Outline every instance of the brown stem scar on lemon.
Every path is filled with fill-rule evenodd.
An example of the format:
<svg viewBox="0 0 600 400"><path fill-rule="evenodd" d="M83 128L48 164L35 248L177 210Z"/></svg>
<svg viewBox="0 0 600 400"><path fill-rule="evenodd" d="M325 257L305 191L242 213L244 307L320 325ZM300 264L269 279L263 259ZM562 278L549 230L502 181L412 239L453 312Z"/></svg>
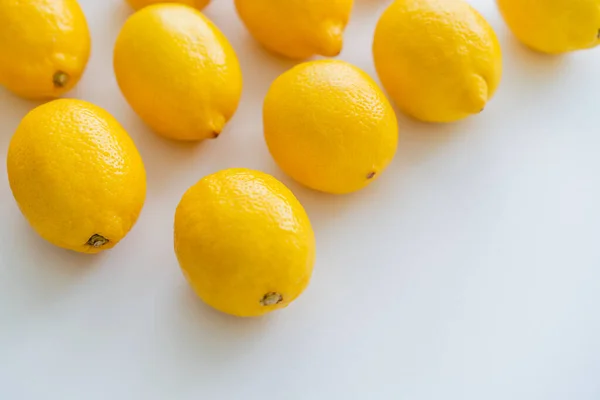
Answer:
<svg viewBox="0 0 600 400"><path fill-rule="evenodd" d="M90 237L86 244L95 248L98 248L108 243L110 241L109 240L100 235L96 234L95 234Z"/></svg>
<svg viewBox="0 0 600 400"><path fill-rule="evenodd" d="M213 131L212 134L211 138L214 139L218 138L221 132L219 131Z"/></svg>
<svg viewBox="0 0 600 400"><path fill-rule="evenodd" d="M266 306L270 306L275 305L280 303L284 300L283 299L282 295L276 292L270 292L266 294L265 294L261 300L260 301L261 305Z"/></svg>
<svg viewBox="0 0 600 400"><path fill-rule="evenodd" d="M376 174L377 173L373 171L369 173L368 173L366 177L368 179L372 179Z"/></svg>
<svg viewBox="0 0 600 400"><path fill-rule="evenodd" d="M62 71L57 71L53 76L53 83L55 87L61 88L63 87L68 83L69 79L69 75L66 73Z"/></svg>

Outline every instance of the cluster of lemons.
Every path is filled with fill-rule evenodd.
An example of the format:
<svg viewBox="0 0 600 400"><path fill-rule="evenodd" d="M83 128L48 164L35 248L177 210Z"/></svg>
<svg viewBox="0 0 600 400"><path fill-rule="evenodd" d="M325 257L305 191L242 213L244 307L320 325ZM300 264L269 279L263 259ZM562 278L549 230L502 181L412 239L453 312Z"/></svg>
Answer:
<svg viewBox="0 0 600 400"><path fill-rule="evenodd" d="M25 116L10 141L7 164L10 187L23 215L42 237L59 247L93 254L113 247L129 232L141 212L146 194L146 172L134 143L111 114L83 100L57 99L39 106ZM280 182L265 173L244 169L228 169L205 177L185 193L175 213L174 233L175 251L184 274L199 296L216 309L238 316L257 316L286 306L303 292L310 280L315 258L315 239L308 216L294 195ZM273 157L284 172L307 187L327 193L342 194L360 190L381 175L396 154L398 127L395 112L376 82L363 71L343 61L327 59L300 63L273 81L263 105L264 138ZM235 113L242 94L242 73L235 51L217 27L200 11L210 0L128 0L137 11L123 25L114 48L114 72L123 95L136 113L157 133L173 140L197 141L218 137ZM377 73L389 95L403 112L419 120L440 123L459 120L482 111L500 83L502 71L501 47L490 25L464 0L395 0L382 15L376 27L372 49ZM89 59L91 41L86 20L76 0L0 0L0 84L21 97L37 99L56 99L77 84ZM271 52L300 61L318 55L332 58L342 51L344 31L352 12L353 0L234 0L238 14L253 37ZM600 0L496 0L503 16L515 35L530 48L547 53L561 53L600 45Z"/></svg>

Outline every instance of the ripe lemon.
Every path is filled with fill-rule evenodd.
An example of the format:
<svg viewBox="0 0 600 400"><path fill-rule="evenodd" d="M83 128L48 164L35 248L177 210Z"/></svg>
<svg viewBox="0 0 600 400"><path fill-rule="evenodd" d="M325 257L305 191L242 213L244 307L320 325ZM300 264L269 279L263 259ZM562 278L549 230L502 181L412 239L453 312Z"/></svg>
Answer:
<svg viewBox="0 0 600 400"><path fill-rule="evenodd" d="M128 19L119 34L114 51L114 69L120 89L131 106L142 119L159 134L172 139L194 141L217 137L236 110L241 96L242 86L241 69L234 51L223 34L198 10L180 4L158 4L143 8Z"/></svg>
<svg viewBox="0 0 600 400"><path fill-rule="evenodd" d="M90 35L85 17L76 0L0 0L0 84L15 94L25 98L34 99L55 98L73 88L82 76L90 54Z"/></svg>
<svg viewBox="0 0 600 400"><path fill-rule="evenodd" d="M235 0L235 4L240 17L253 37L266 48L275 53L294 59L303 59L316 55L331 57L338 55L341 51L343 46L343 32L349 20L354 0Z"/></svg>
<svg viewBox="0 0 600 400"><path fill-rule="evenodd" d="M203 178L185 193L176 210L174 226L175 252L184 275L197 294L209 305L223 312L241 317L258 316L287 306L304 291L311 277L315 255L315 238L310 222L302 206L290 191L276 179L264 173L245 169L228 169Z"/></svg>
<svg viewBox="0 0 600 400"><path fill-rule="evenodd" d="M343 61L331 60L321 60L301 64L288 71L276 79L269 90L264 102L263 117L265 138L269 149L276 162L286 173L299 182L309 187L320 191L339 194L353 192L366 186L381 174L395 155L398 138L398 128L395 114L390 104L375 82L361 70Z"/></svg>
<svg viewBox="0 0 600 400"><path fill-rule="evenodd" d="M177 3L187 5L196 8L200 10L202 9L210 3L210 0L126 0L135 10L140 9L149 5L161 3Z"/></svg>
<svg viewBox="0 0 600 400"><path fill-rule="evenodd" d="M409 115L417 119L430 122L452 122L482 111L495 92L501 79L502 67L501 49L495 33L481 15L463 0L397 0L388 7L377 24L373 46L375 66L383 85L400 108Z"/></svg>
<svg viewBox="0 0 600 400"><path fill-rule="evenodd" d="M10 142L7 161L8 178L13 195L23 214L40 236L57 246L83 253L93 253L112 248L127 234L136 221L144 203L146 188L146 178L143 163L133 142L125 131L107 111L85 101L69 99L62 99L49 102L34 109L22 120Z"/></svg>
<svg viewBox="0 0 600 400"><path fill-rule="evenodd" d="M496 0L499 8L508 26L519 40L529 47L540 52L555 54L591 48L600 45L600 0Z"/></svg>

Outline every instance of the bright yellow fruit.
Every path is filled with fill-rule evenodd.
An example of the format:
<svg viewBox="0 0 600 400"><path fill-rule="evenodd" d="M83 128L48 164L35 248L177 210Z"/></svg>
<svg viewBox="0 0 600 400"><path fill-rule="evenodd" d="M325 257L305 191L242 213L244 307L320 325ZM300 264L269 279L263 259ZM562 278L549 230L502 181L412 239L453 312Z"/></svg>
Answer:
<svg viewBox="0 0 600 400"><path fill-rule="evenodd" d="M341 51L343 46L343 34L351 13L353 5L353 0L235 0L235 4L240 17L253 37L266 48L275 53L294 59L303 59L316 55L331 57L338 55Z"/></svg>
<svg viewBox="0 0 600 400"><path fill-rule="evenodd" d="M131 106L142 119L159 134L172 139L194 141L218 137L227 121L235 114L241 95L242 79L240 66L233 49L223 34L198 10L180 4L160 4L146 7L138 11L127 20L118 37L114 52L114 69L120 89Z"/></svg>
<svg viewBox="0 0 600 400"><path fill-rule="evenodd" d="M228 169L203 178L185 193L176 210L174 228L175 252L185 277L198 295L209 305L223 312L241 317L258 316L287 306L302 293L310 281L315 257L315 238L309 219L301 205L288 188L271 176L264 173L245 169Z"/></svg>
<svg viewBox="0 0 600 400"><path fill-rule="evenodd" d="M450 122L462 119L482 111L498 87L502 72L502 59L500 45L494 32L485 19L464 0L395 0L384 13L377 25L373 46L375 66L383 85L400 108L410 116L427 122Z"/></svg>
<svg viewBox="0 0 600 400"><path fill-rule="evenodd" d="M202 9L210 3L210 0L126 0L135 10L140 9L149 5L152 5L160 3L177 3L186 5L194 7L200 10Z"/></svg>
<svg viewBox="0 0 600 400"><path fill-rule="evenodd" d="M112 248L127 234L136 221L144 203L146 188L146 178L143 164L135 145L126 132L108 112L85 101L69 99L62 99L49 102L34 109L22 120L10 142L7 161L7 168L10 187L22 213L40 236L57 246L83 253L93 253Z"/></svg>
<svg viewBox="0 0 600 400"><path fill-rule="evenodd" d="M286 173L299 182L316 190L338 194L353 192L366 186L381 174L394 157L398 140L398 128L395 114L390 104L375 82L365 73L353 65L338 60L320 60L301 64L286 72L274 81L264 101L263 117L265 138L269 149L276 162Z"/></svg>
<svg viewBox="0 0 600 400"><path fill-rule="evenodd" d="M0 0L0 84L21 97L32 99L42 99L55 98L73 88L82 76L90 54L90 35L85 17L76 0Z"/></svg>
<svg viewBox="0 0 600 400"><path fill-rule="evenodd" d="M600 45L600 0L497 0L497 3L506 22L517 38L530 48L540 52L555 54L591 48Z"/></svg>

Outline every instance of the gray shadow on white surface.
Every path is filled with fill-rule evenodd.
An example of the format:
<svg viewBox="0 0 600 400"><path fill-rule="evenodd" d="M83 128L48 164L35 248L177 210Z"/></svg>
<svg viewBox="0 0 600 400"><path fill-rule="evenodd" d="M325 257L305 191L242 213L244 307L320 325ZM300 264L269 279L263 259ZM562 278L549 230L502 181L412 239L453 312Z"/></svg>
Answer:
<svg viewBox="0 0 600 400"><path fill-rule="evenodd" d="M157 301L154 320L155 324L154 333L156 337L152 351L159 370L164 370L166 365L170 372L168 376L163 378L162 389L176 387L198 379L205 380L207 376L227 376L242 359L248 357L259 344L277 318L276 314L255 318L238 318L216 311L203 302L186 283L181 282L162 294L159 302ZM154 365L149 365L151 375L155 369ZM260 360L256 360L256 367L261 369ZM206 365L210 366L210 370L206 370Z"/></svg>
<svg viewBox="0 0 600 400"><path fill-rule="evenodd" d="M127 110L123 113L127 115L123 124L134 139L143 159L147 174L147 197L169 190L169 183L179 172L193 167L195 160L203 158L209 149L216 141L207 140L199 142L186 142L171 140L163 137L152 131L126 103ZM227 134L225 129L223 135Z"/></svg>
<svg viewBox="0 0 600 400"><path fill-rule="evenodd" d="M569 54L559 55L550 55L537 52L526 46L522 43L510 32L506 31L502 41L504 58L510 58L510 71L505 67L504 73L510 76L517 76L520 78L527 79L527 84L540 84L540 86L547 86L549 82L560 77L560 75L568 70L569 60Z"/></svg>
<svg viewBox="0 0 600 400"><path fill-rule="evenodd" d="M426 159L433 157L440 151L450 142L454 140L458 140L464 133L469 131L474 123L472 119L478 116L471 116L462 120L450 123L430 123L417 120L405 114L394 104L399 126L399 139L398 152L396 156L401 169L405 166L421 162ZM398 174L402 171L396 171Z"/></svg>
<svg viewBox="0 0 600 400"><path fill-rule="evenodd" d="M8 144L12 135L25 115L36 107L44 103L44 101L28 100L20 98L1 86L0 87L0 121L2 134L0 138L0 151L8 150Z"/></svg>
<svg viewBox="0 0 600 400"><path fill-rule="evenodd" d="M17 213L15 205L15 213L4 223L10 226L10 237L4 238L2 246L4 250L0 258L0 274L2 278L0 284L0 290L11 292L12 303L10 307L11 312L15 313L22 308L28 311L21 318L27 318L35 316L32 310L38 310L40 315L44 314L47 309L57 303L74 290L83 279L94 271L94 267L102 261L102 254L92 255L78 253L54 246L43 239L31 228L23 217Z"/></svg>

